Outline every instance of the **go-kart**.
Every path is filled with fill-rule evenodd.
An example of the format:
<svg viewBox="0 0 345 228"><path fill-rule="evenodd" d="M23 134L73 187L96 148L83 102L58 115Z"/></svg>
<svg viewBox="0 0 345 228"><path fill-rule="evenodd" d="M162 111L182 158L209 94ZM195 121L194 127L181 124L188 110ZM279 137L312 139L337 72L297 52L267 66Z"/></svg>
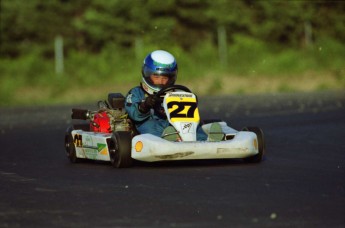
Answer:
<svg viewBox="0 0 345 228"><path fill-rule="evenodd" d="M244 127L240 132L230 127L223 121L217 121L221 127L221 133L224 135L220 141L197 141L197 128L199 123L206 134L212 134L209 129L214 121L210 120L201 121L199 113L197 97L187 87L179 85L174 85L163 89L156 93L157 98L162 100L162 107L169 122L176 130L173 134L178 134L179 141L171 141L167 140L163 137L158 137L151 134L139 134L124 108L125 100L124 96L119 93L109 93L107 101L98 101L98 111L91 111L83 109L72 109L72 119L79 119L84 120L84 123L75 123L67 129L65 136L65 147L67 155L70 161L74 163L84 159L108 161L116 168L131 167L133 160L148 162L175 160L210 159L221 159L238 158L242 159L246 162L255 163L261 162L264 156L265 150L264 136L262 130L257 127Z"/></svg>

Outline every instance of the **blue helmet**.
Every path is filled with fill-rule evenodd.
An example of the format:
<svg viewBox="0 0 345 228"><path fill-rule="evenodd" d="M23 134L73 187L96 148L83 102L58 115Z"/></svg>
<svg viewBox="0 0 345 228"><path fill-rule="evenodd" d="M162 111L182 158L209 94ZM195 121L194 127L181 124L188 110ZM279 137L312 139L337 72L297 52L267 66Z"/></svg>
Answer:
<svg viewBox="0 0 345 228"><path fill-rule="evenodd" d="M150 77L152 75L159 75L168 76L169 80L166 86L173 85L177 78L177 69L178 69L176 61L173 55L168 52L161 50L156 50L146 56L142 68L142 87L148 94L152 94L159 91L162 87L162 85L154 85Z"/></svg>

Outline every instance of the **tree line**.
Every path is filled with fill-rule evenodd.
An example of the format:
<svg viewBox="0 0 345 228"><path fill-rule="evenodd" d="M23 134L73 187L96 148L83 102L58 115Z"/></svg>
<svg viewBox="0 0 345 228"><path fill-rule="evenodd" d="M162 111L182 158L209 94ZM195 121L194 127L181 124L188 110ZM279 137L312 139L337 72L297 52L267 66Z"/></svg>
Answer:
<svg viewBox="0 0 345 228"><path fill-rule="evenodd" d="M80 52L93 53L99 52L110 45L123 49L133 49L138 41L144 43L154 43L163 46L175 45L189 52L205 41L213 42L217 46L219 32L219 28L223 28L226 34L226 43L232 44L238 35L252 37L258 40L277 47L281 46L295 48L301 48L312 43L321 37L329 37L340 42L345 42L345 2L328 0L273 1L253 0L144 0L32 0L28 1L16 0L1 0L0 17L0 57L15 58L35 50L48 58L53 56L52 44L55 37L60 36L64 38L64 48L67 54L72 50Z"/></svg>

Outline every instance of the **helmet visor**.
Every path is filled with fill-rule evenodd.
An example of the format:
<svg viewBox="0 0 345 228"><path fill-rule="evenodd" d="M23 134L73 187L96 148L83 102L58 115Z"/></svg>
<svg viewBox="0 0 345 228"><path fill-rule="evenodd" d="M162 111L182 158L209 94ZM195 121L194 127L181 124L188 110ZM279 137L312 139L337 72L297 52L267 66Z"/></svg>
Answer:
<svg viewBox="0 0 345 228"><path fill-rule="evenodd" d="M176 80L177 74L177 69L176 69L173 71L169 70L171 69L161 68L157 68L156 70L152 70L152 69L146 66L143 67L143 71L142 73L145 80L150 86L154 87L161 88L165 86L174 84ZM168 77L168 79L167 83L163 84L159 83L156 83L152 80L151 76L163 76Z"/></svg>
<svg viewBox="0 0 345 228"><path fill-rule="evenodd" d="M157 68L156 70L152 70L151 68L144 66L143 69L143 75L145 78L149 78L151 75L155 75L166 76L170 79L176 78L177 72L177 70L171 71L170 69L162 68Z"/></svg>

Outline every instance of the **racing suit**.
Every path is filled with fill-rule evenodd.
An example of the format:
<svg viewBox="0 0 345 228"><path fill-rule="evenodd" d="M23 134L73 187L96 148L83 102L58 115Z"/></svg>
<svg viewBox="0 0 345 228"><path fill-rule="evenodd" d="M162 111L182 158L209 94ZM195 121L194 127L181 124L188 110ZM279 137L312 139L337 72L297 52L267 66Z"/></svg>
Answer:
<svg viewBox="0 0 345 228"><path fill-rule="evenodd" d="M155 110L151 109L148 113L142 113L139 109L139 104L144 101L147 96L148 96L146 92L140 87L142 86L138 86L131 89L127 94L125 104L125 108L130 118L134 123L136 127L140 134L148 133L156 136L161 137L164 129L170 125L169 121L166 118L166 116L158 111L159 109L164 110L159 103L160 108L155 108ZM197 141L203 141L208 139L206 134L199 125L197 129Z"/></svg>

